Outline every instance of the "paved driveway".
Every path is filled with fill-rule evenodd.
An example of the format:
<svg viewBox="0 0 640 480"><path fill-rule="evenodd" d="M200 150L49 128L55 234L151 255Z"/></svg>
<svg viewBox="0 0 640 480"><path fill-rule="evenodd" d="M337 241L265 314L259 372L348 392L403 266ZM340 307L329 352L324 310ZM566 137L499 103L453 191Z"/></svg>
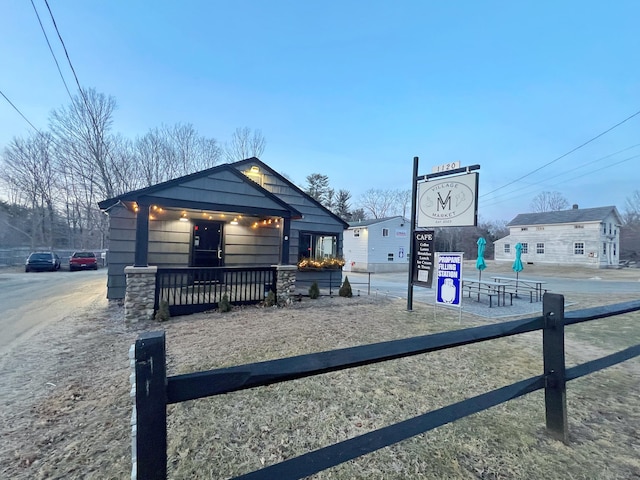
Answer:
<svg viewBox="0 0 640 480"><path fill-rule="evenodd" d="M87 306L97 299L106 296L106 268L95 271L70 272L66 271L50 272L4 272L0 270L0 332L0 355L5 353L21 341L25 340L40 327L48 323L58 321L78 310Z"/></svg>

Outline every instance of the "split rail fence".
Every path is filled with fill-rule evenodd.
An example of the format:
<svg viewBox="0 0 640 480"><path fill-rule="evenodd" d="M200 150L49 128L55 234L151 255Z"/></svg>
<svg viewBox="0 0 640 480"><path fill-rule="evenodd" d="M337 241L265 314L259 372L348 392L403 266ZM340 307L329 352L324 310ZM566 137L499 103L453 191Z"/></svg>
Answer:
<svg viewBox="0 0 640 480"><path fill-rule="evenodd" d="M613 354L566 369L564 333L565 326L623 314L640 310L640 300L602 307L565 312L563 295L545 293L543 300L543 316L434 334L225 368L166 377L165 332L152 332L139 336L133 353L135 368L135 403L133 419L137 428L133 441L133 477L142 480L167 478L167 405L326 373L541 330L543 334L543 374L526 379L377 430L331 445L237 477L241 479L300 479L454 421L544 388L546 423L548 433L557 440L568 442L568 429L566 395L566 382L620 363L640 355L640 345L633 346Z"/></svg>

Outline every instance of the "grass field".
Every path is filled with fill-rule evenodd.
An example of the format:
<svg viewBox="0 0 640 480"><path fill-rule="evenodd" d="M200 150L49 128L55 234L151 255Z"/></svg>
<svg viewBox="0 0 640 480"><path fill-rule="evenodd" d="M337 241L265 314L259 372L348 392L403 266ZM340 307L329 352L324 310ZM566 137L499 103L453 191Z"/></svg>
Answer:
<svg viewBox="0 0 640 480"><path fill-rule="evenodd" d="M51 478L123 479L129 476L131 467L129 422L130 414L127 349L141 332L165 328L167 337L168 373L172 375L486 324L493 321L464 314L459 325L457 312L440 309L435 320L432 307L418 304L408 313L404 301L374 297L309 299L285 309L249 307L223 314L212 312L176 318L166 323L122 324L122 309L96 304L90 316L82 315L37 333L31 342L1 361L0 378L3 394L0 416L0 478L24 479ZM169 479L204 479L232 477L391 424L542 372L541 333L533 333L221 396L182 403L168 407L168 441ZM539 391L317 474L316 479L640 479L640 358L568 383L569 445L552 440L545 432L543 394ZM567 364L574 365L640 342L640 315L636 314L567 327ZM636 299L630 296L600 298L576 295L571 295L572 309Z"/></svg>

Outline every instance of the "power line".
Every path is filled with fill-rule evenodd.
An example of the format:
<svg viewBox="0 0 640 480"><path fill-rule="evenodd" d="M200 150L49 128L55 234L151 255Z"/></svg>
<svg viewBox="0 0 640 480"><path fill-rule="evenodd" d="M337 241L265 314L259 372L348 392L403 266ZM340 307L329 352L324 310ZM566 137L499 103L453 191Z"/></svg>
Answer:
<svg viewBox="0 0 640 480"><path fill-rule="evenodd" d="M59 63L56 57L49 40L47 34L45 30L38 12L33 1L31 0L31 3L38 20L40 26L48 46L51 54L53 58L62 81L69 96L72 100L72 96L69 89L61 70Z"/></svg>
<svg viewBox="0 0 640 480"><path fill-rule="evenodd" d="M640 115L640 110L611 127L585 142L569 151L536 169L504 185L479 196L483 197L491 194L517 182L533 174L554 163L571 154L589 144L633 118Z"/></svg>
<svg viewBox="0 0 640 480"><path fill-rule="evenodd" d="M76 83L84 99L84 95L74 68L69 55L65 44L62 38L56 23L55 19L48 3L48 0L44 0L48 10L55 29L63 48L68 62L74 77Z"/></svg>
<svg viewBox="0 0 640 480"><path fill-rule="evenodd" d="M640 154L638 154L618 161L591 171L582 174L571 178L570 180L574 180L612 167L635 159L640 158ZM530 192L525 192L518 195L513 196L502 200L495 201L491 203L487 204L482 204L484 208L493 206L498 205L514 198L518 198L530 194ZM549 187L554 187L566 183L566 180L565 180L549 185Z"/></svg>
<svg viewBox="0 0 640 480"><path fill-rule="evenodd" d="M567 175L576 171L581 170L585 167L617 155L640 146L640 142L625 148L590 161L579 166L553 175L553 179ZM488 205L492 205L501 203L512 198L520 198L524 193L520 189L507 192L504 192L493 196L490 200L495 200L495 202ZM531 184L524 188L534 187L546 183L547 179ZM580 177L571 177L564 181L569 181ZM506 199L498 200L498 197L508 196ZM515 193L519 193L517 195L509 197L509 196Z"/></svg>
<svg viewBox="0 0 640 480"><path fill-rule="evenodd" d="M37 133L41 133L38 128L33 125L27 118L9 99L0 89L0 94L14 109Z"/></svg>

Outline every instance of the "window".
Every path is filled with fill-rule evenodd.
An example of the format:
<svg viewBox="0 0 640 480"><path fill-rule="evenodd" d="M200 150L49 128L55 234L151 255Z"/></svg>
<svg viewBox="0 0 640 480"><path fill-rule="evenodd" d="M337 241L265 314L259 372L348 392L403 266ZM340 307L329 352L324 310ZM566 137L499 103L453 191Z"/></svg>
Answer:
<svg viewBox="0 0 640 480"><path fill-rule="evenodd" d="M609 235L611 235L612 231L612 225L613 224L609 223Z"/></svg>
<svg viewBox="0 0 640 480"><path fill-rule="evenodd" d="M584 255L584 242L575 242L574 245L574 254L577 255Z"/></svg>
<svg viewBox="0 0 640 480"><path fill-rule="evenodd" d="M606 245L607 246L606 242L603 242L603 252L602 250L603 255L606 255L607 251Z"/></svg>
<svg viewBox="0 0 640 480"><path fill-rule="evenodd" d="M329 257L337 257L337 236L329 234L306 233L302 232L300 234L299 259L308 258L318 260Z"/></svg>
<svg viewBox="0 0 640 480"><path fill-rule="evenodd" d="M527 254L528 252L528 243L521 243L522 247L522 249L521 253L523 254Z"/></svg>
<svg viewBox="0 0 640 480"><path fill-rule="evenodd" d="M613 255L615 258L616 254L616 243L614 243L612 244L613 248Z"/></svg>
<svg viewBox="0 0 640 480"><path fill-rule="evenodd" d="M504 253L510 253L510 244L506 243L504 245Z"/></svg>
<svg viewBox="0 0 640 480"><path fill-rule="evenodd" d="M382 231L382 236L384 237L388 237L389 235L389 229L387 228L383 228Z"/></svg>
<svg viewBox="0 0 640 480"><path fill-rule="evenodd" d="M537 229L535 230L540 231L544 230L544 227L539 227L541 226L535 228Z"/></svg>
<svg viewBox="0 0 640 480"><path fill-rule="evenodd" d="M583 229L584 227L584 225L578 224L574 225L574 228L577 229Z"/></svg>
<svg viewBox="0 0 640 480"><path fill-rule="evenodd" d="M358 229L354 229L353 234L353 236L357 238L358 237L360 236L360 230Z"/></svg>
<svg viewBox="0 0 640 480"><path fill-rule="evenodd" d="M521 227L521 231L527 231L528 229L528 227Z"/></svg>
<svg viewBox="0 0 640 480"><path fill-rule="evenodd" d="M606 223L603 223L603 234L606 234L607 228Z"/></svg>
<svg viewBox="0 0 640 480"><path fill-rule="evenodd" d="M536 246L536 253L539 254L544 254L544 243L537 243Z"/></svg>
<svg viewBox="0 0 640 480"><path fill-rule="evenodd" d="M394 254L392 253L388 253L388 261L393 262L394 260Z"/></svg>

